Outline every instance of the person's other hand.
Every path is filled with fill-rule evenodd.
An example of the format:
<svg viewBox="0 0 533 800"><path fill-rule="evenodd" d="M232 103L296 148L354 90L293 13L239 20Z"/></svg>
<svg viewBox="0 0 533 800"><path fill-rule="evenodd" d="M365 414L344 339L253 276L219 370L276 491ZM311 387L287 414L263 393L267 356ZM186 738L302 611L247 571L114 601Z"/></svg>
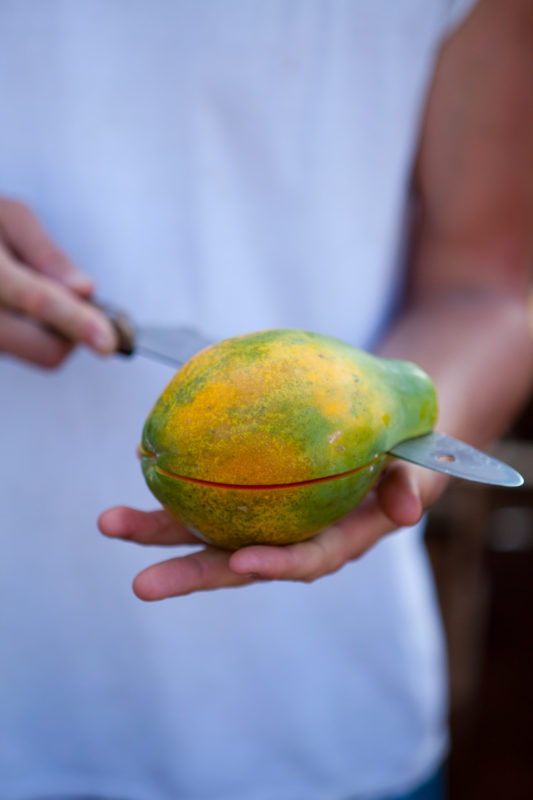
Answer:
<svg viewBox="0 0 533 800"><path fill-rule="evenodd" d="M349 561L357 559L385 535L402 526L414 525L420 518L425 508L435 500L445 487L446 479L443 475L395 461L384 474L379 484L353 512L307 541L283 546L251 545L232 552L208 545L191 554L166 560L148 567L135 578L133 588L138 597L144 600L157 600L204 590L245 585L258 580L284 580L309 582L336 571ZM120 505L102 513L98 521L101 532L108 536L147 545L161 545L200 544L198 539L163 510L144 512Z"/></svg>
<svg viewBox="0 0 533 800"><path fill-rule="evenodd" d="M72 349L75 343L84 343L96 351L104 354L112 352L116 346L116 337L111 325L104 315L83 299L90 296L94 288L91 280L80 272L50 238L30 209L21 202L0 196L0 351L44 367L58 366Z"/></svg>

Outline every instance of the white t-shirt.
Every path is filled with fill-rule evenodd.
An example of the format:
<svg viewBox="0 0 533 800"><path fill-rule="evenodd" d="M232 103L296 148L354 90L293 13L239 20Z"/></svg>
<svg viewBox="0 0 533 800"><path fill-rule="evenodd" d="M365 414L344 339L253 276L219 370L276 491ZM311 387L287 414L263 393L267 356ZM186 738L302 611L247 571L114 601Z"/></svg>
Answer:
<svg viewBox="0 0 533 800"><path fill-rule="evenodd" d="M435 598L419 529L405 530L381 542L361 560L314 584L264 583L237 590L222 590L146 605L132 595L130 581L143 566L173 554L106 540L96 532L96 515L114 503L154 508L134 454L144 419L173 371L143 359L102 359L80 350L58 371L47 373L4 357L0 362L0 406L2 417L0 608L0 795L4 800L85 795L132 800L330 800L349 797L370 798L405 790L424 779L442 758L446 747L445 657ZM238 0L190 2L4 0L0 6L0 193L19 196L35 209L56 239L97 282L100 296L127 308L138 321L193 324L216 338L268 327L299 327L335 335L369 349L384 328L401 292L409 175L425 98L438 46L451 21L450 0Z"/></svg>

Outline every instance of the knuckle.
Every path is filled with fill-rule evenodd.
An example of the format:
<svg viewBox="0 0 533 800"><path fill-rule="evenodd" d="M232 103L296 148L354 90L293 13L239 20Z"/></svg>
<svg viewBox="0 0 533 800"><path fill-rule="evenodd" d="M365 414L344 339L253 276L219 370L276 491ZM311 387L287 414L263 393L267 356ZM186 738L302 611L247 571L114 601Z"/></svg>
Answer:
<svg viewBox="0 0 533 800"><path fill-rule="evenodd" d="M309 584L313 583L319 579L335 571L335 569L331 569L322 567L316 567L311 570L301 579L304 583Z"/></svg>
<svg viewBox="0 0 533 800"><path fill-rule="evenodd" d="M331 574L337 571L343 563L335 548L326 546L325 542L322 538L318 537L311 541L314 548L313 568L308 572L308 582L312 582L323 576Z"/></svg>
<svg viewBox="0 0 533 800"><path fill-rule="evenodd" d="M331 575L337 572L344 564L344 562L335 561L334 563L329 564L325 570L322 574L325 575Z"/></svg>
<svg viewBox="0 0 533 800"><path fill-rule="evenodd" d="M65 265L67 260L65 255L59 248L49 241L42 241L37 244L33 253L32 258L34 267L39 270L45 272L56 269Z"/></svg>
<svg viewBox="0 0 533 800"><path fill-rule="evenodd" d="M82 327L85 320L83 314L74 302L65 302L63 303L57 303L55 311L57 316L61 318L62 328L77 335Z"/></svg>
<svg viewBox="0 0 533 800"><path fill-rule="evenodd" d="M0 230L3 230L8 240L17 230L30 228L35 219L35 217L28 205L16 198L8 197L2 197L0 200Z"/></svg>
<svg viewBox="0 0 533 800"><path fill-rule="evenodd" d="M90 312L84 310L83 305L73 298L66 292L59 287L35 284L25 287L19 295L20 307L25 313L34 318L53 326L57 330L70 339L77 340L81 337L84 329L87 325L87 318Z"/></svg>
<svg viewBox="0 0 533 800"><path fill-rule="evenodd" d="M12 215L30 214L31 212L28 206L17 198L1 196L0 199L0 216L3 216L7 214Z"/></svg>
<svg viewBox="0 0 533 800"><path fill-rule="evenodd" d="M25 285L15 291L14 305L29 316L39 318L45 315L49 305L49 299L48 295L44 289L37 285Z"/></svg>

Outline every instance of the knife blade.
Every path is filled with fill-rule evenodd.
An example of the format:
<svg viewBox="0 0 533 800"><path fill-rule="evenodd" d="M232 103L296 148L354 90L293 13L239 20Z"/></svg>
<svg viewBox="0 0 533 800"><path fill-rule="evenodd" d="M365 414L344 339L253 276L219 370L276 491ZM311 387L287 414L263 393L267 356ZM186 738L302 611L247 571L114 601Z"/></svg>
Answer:
<svg viewBox="0 0 533 800"><path fill-rule="evenodd" d="M434 431L425 435L405 440L388 451L393 456L448 475L480 483L510 487L517 487L525 483L522 475L509 465L459 440L440 432Z"/></svg>
<svg viewBox="0 0 533 800"><path fill-rule="evenodd" d="M117 334L118 342L116 352L128 356L138 354L158 361L178 369L195 354L214 342L193 328L184 326L148 326L136 324L126 312L115 308L106 303L94 302L93 304L103 312L112 324Z"/></svg>
<svg viewBox="0 0 533 800"><path fill-rule="evenodd" d="M524 482L522 475L507 464L459 440L440 432L434 431L425 435L405 440L388 451L394 457L455 477L481 483L511 487L521 486ZM178 368L200 350L214 342L191 327L142 326L136 325L125 311L118 310L106 303L96 302L97 307L105 313L117 332L119 342L117 352L129 356L137 353Z"/></svg>
<svg viewBox="0 0 533 800"><path fill-rule="evenodd" d="M132 353L136 353L165 363L175 368L181 366L195 354L213 342L204 337L194 329L185 327L171 327L146 326L136 328Z"/></svg>

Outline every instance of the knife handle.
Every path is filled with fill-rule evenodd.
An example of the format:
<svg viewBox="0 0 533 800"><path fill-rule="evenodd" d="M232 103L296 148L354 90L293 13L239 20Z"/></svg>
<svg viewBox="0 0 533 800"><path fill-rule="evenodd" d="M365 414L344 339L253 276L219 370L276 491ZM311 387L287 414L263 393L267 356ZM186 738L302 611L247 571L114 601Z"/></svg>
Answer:
<svg viewBox="0 0 533 800"><path fill-rule="evenodd" d="M110 305L100 300L90 299L88 302L104 314L112 325L117 335L118 341L116 352L126 355L132 355L135 350L135 331L132 323L127 313Z"/></svg>

